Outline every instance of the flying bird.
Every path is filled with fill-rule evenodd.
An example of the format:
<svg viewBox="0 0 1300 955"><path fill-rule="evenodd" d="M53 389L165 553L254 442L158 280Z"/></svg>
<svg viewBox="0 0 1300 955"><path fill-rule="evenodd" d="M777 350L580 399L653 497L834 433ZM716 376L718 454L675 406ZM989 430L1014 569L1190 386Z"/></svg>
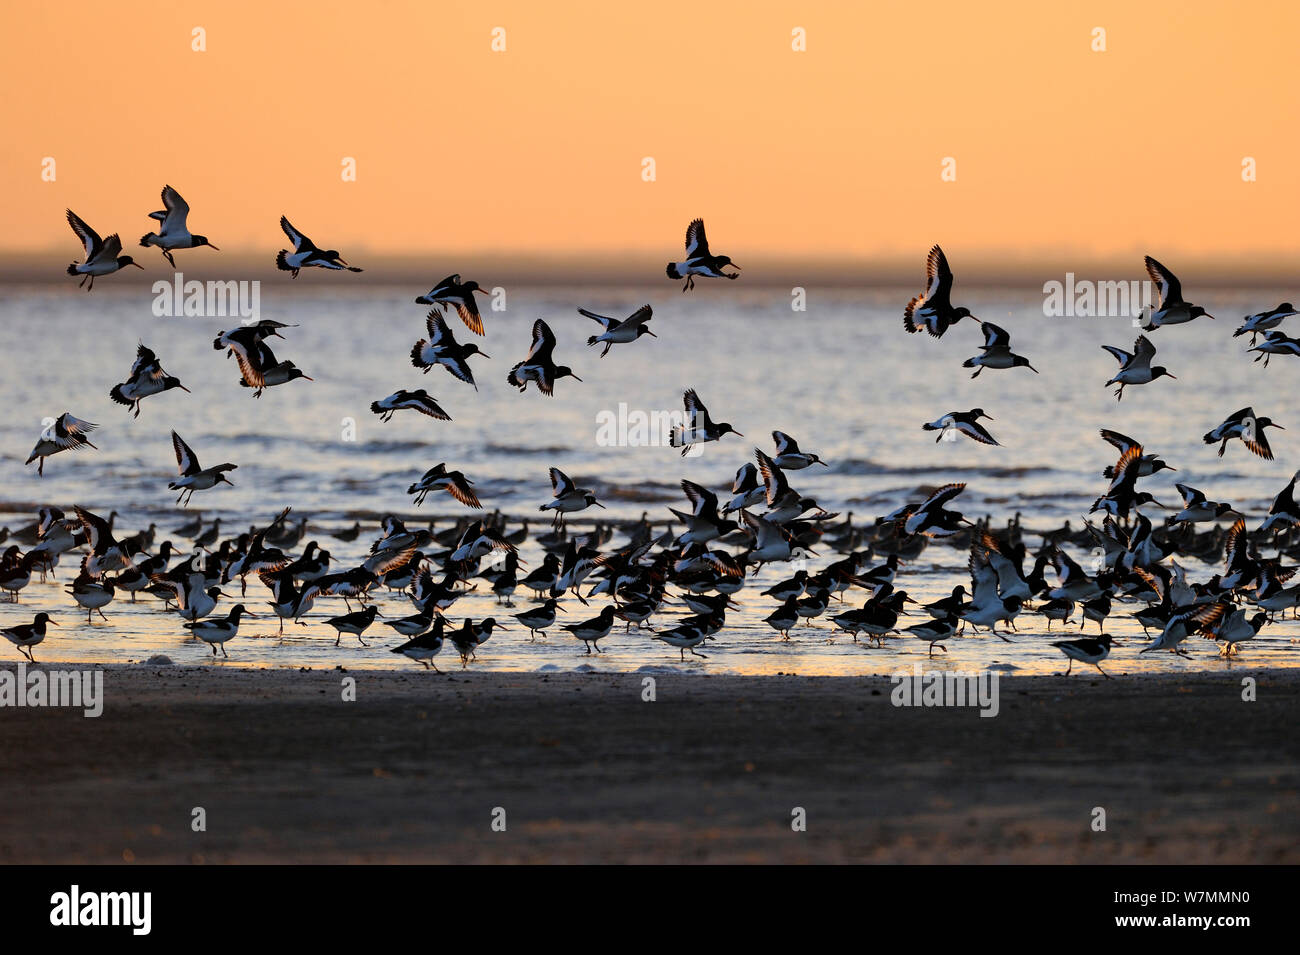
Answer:
<svg viewBox="0 0 1300 955"><path fill-rule="evenodd" d="M690 223L687 229L685 244L685 260L681 262L669 262L666 268L666 275L671 279L685 279L682 292L693 289L695 276L723 278L734 280L739 276L735 273L726 273L721 270L728 265L741 270L728 256L711 254L702 219L697 218Z"/></svg>
<svg viewBox="0 0 1300 955"><path fill-rule="evenodd" d="M926 286L924 291L910 300L905 308L903 320L905 329L910 333L915 333L923 329L933 337L940 338L955 322L968 317L980 323L967 307L954 307L950 300L953 279L953 275L942 249L936 244L928 252L926 264Z"/></svg>
<svg viewBox="0 0 1300 955"><path fill-rule="evenodd" d="M1265 428L1272 427L1287 430L1267 416L1257 416L1252 407L1246 407L1232 414L1219 425L1204 435L1203 440L1205 444L1219 443L1218 456L1223 457L1228 442L1234 438L1239 438L1252 453L1266 460L1273 460L1274 456L1268 441Z"/></svg>
<svg viewBox="0 0 1300 955"><path fill-rule="evenodd" d="M459 274L454 274L440 281L430 292L415 299L416 304L431 305L445 312L449 306L455 309L460 318L471 331L480 336L485 334L481 316L473 292L488 294L488 290L480 287L476 281L461 282Z"/></svg>
<svg viewBox="0 0 1300 955"><path fill-rule="evenodd" d="M361 268L353 267L347 264L336 250L321 250L307 236L295 229L286 216L280 218L280 226L295 248L291 251L282 249L277 253L276 264L279 270L292 272L292 278L296 279L300 270L304 268L319 267L334 270L347 270L353 272L362 272Z"/></svg>
<svg viewBox="0 0 1300 955"><path fill-rule="evenodd" d="M730 433L743 437L729 422L713 422L707 409L701 401L694 389L688 389L683 394L686 424L674 426L670 433L670 446L682 449L681 454L686 456L695 444L716 441L726 434Z"/></svg>
<svg viewBox="0 0 1300 955"><path fill-rule="evenodd" d="M1149 255L1144 257L1145 266L1151 281L1159 287L1160 307L1151 310L1142 321L1142 329L1149 331L1164 325L1182 324L1201 316L1213 317L1203 307L1185 302L1182 296L1181 284L1178 278L1168 269Z"/></svg>
<svg viewBox="0 0 1300 955"><path fill-rule="evenodd" d="M1144 334L1135 339L1134 352L1130 353L1115 346L1104 345L1100 346L1113 356L1120 364L1120 370L1105 384L1106 388L1115 383L1119 385L1115 393L1117 401L1122 400L1124 386L1150 383L1163 375L1177 380L1164 366L1152 366L1151 361L1157 351Z"/></svg>
<svg viewBox="0 0 1300 955"><path fill-rule="evenodd" d="M657 336L646 326L653 316L651 306L647 304L642 306L626 319L620 320L598 314L582 308L576 309L579 313L601 324L604 331L599 335L587 338L587 346L604 345L600 357L605 357L614 344L624 344L633 342L643 335Z"/></svg>
<svg viewBox="0 0 1300 955"><path fill-rule="evenodd" d="M555 383L562 377L571 377L583 381L567 366L557 366L554 362L552 356L556 341L554 334L545 321L538 319L533 325L531 346L527 357L512 368L507 377L507 382L524 392L529 382L536 382L538 388L544 395L552 396Z"/></svg>
<svg viewBox="0 0 1300 955"><path fill-rule="evenodd" d="M103 239L70 209L66 209L67 222L84 245L84 262L68 264L67 275L83 275L78 287L85 286L89 278L88 292L92 290L95 277L110 274L128 266L143 267L130 256L121 254L122 248L120 237L115 233Z"/></svg>
<svg viewBox="0 0 1300 955"><path fill-rule="evenodd" d="M150 213L149 217L161 223L157 233L147 233L140 238L140 245L144 247L156 246L160 248L164 257L175 268L172 250L206 246L219 251L205 236L189 233L187 222L190 206L171 185L164 185L161 196L165 209Z"/></svg>
<svg viewBox="0 0 1300 955"><path fill-rule="evenodd" d="M981 355L967 359L962 366L966 368L977 368L971 377L978 377L984 368L1003 369L1026 367L1037 374L1037 370L1030 363L1028 359L1011 351L1011 341L1009 333L995 324L986 321L981 324L984 335L984 342Z"/></svg>
<svg viewBox="0 0 1300 955"><path fill-rule="evenodd" d="M75 418L69 412L65 412L50 425L42 431L37 443L25 463L29 464L34 460L38 460L38 475L43 476L43 464L46 457L67 450L78 450L84 447L96 449L95 445L84 436L99 427L97 424Z"/></svg>
<svg viewBox="0 0 1300 955"><path fill-rule="evenodd" d="M178 378L167 375L153 351L140 342L127 381L114 386L110 391L109 395L112 400L133 410L133 416L138 418L140 414L140 402L145 398L174 388L178 388L189 393L189 389L184 386Z"/></svg>
<svg viewBox="0 0 1300 955"><path fill-rule="evenodd" d="M233 483L226 478L224 472L236 469L238 465L226 463L207 469L202 468L194 452L173 429L171 435L178 466L178 478L168 484L168 489L181 491L176 503L180 504L184 497L186 507L195 490L211 489L220 483L226 483L233 487Z"/></svg>
<svg viewBox="0 0 1300 955"><path fill-rule="evenodd" d="M471 384L477 391L477 386L467 360L471 355L481 355L485 358L490 357L472 342L462 345L456 341L455 337L445 320L436 310L431 310L425 319L429 338L417 341L411 352L412 365L427 374L431 368L441 365L459 380Z"/></svg>
<svg viewBox="0 0 1300 955"><path fill-rule="evenodd" d="M979 418L994 419L981 408L976 408L965 412L951 411L932 422L921 425L924 431L939 431L934 442L939 443L949 430L954 430L980 443L997 446L999 442L979 423Z"/></svg>

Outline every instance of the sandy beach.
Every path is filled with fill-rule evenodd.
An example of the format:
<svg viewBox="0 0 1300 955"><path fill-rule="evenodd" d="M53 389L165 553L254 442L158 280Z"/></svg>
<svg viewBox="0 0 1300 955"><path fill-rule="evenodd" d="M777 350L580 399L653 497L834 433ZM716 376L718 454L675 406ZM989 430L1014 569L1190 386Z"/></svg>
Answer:
<svg viewBox="0 0 1300 955"><path fill-rule="evenodd" d="M1 779L0 860L6 863L461 862L807 862L1293 863L1300 859L1300 819L1295 810L1300 773L1294 725L1300 686L1296 673L1233 668L1224 674L1001 678L999 715L982 719L975 708L895 708L888 679L654 675L656 700L643 702L645 674L314 671L142 666L105 668L103 716L56 708L0 708L0 739L7 765ZM1258 679L1258 701L1242 702L1241 679ZM1094 806L1106 810L1106 832L1091 829ZM796 806L806 812L806 832L791 829ZM206 832L192 831L195 807L205 810ZM356 677L355 701L342 700L347 677Z"/></svg>

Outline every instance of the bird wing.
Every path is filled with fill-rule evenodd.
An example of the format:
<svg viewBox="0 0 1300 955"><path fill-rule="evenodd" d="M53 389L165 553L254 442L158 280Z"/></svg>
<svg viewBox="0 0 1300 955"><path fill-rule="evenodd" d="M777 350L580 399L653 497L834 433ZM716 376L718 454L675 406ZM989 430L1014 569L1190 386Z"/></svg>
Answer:
<svg viewBox="0 0 1300 955"><path fill-rule="evenodd" d="M697 218L690 223L686 232L685 246L687 259L710 255L704 224L702 218Z"/></svg>
<svg viewBox="0 0 1300 955"><path fill-rule="evenodd" d="M302 233L297 230L289 221L286 216L282 216L280 220L280 225L282 229L293 244L296 252L299 252L310 249L316 249L314 243Z"/></svg>
<svg viewBox="0 0 1300 955"><path fill-rule="evenodd" d="M600 323L607 332L612 327L616 327L623 323L618 320L578 307L577 311L584 316Z"/></svg>
<svg viewBox="0 0 1300 955"><path fill-rule="evenodd" d="M90 261L102 244L101 237L70 209L66 209L66 215L67 221L74 232L83 243L86 261Z"/></svg>
<svg viewBox="0 0 1300 955"><path fill-rule="evenodd" d="M1145 256L1144 260L1147 272L1153 282L1159 285L1161 306L1166 307L1170 305L1182 303L1181 286L1177 277L1169 270L1151 256Z"/></svg>
<svg viewBox="0 0 1300 955"><path fill-rule="evenodd" d="M193 451L173 429L171 433L173 445L178 464L178 475L183 476L199 472L201 468L198 460Z"/></svg>
<svg viewBox="0 0 1300 955"><path fill-rule="evenodd" d="M950 293L953 280L953 275L941 247L937 244L932 247L927 256L926 269L927 286L923 298L924 303L942 307L950 305Z"/></svg>
<svg viewBox="0 0 1300 955"><path fill-rule="evenodd" d="M1010 335L1003 328L985 320L983 324L984 340L983 348L987 350L996 348L1003 349L1010 347Z"/></svg>
<svg viewBox="0 0 1300 955"><path fill-rule="evenodd" d="M572 480L563 472L557 468L551 466L549 473L553 489L553 496L558 498L575 490L576 486Z"/></svg>
<svg viewBox="0 0 1300 955"><path fill-rule="evenodd" d="M780 431L772 431L772 437L775 443L775 456L779 457L788 453L795 454L799 454L799 448L796 441L792 437L785 433Z"/></svg>
<svg viewBox="0 0 1300 955"><path fill-rule="evenodd" d="M539 363L549 361L555 345L556 340L553 332L544 320L538 319L534 324L532 331L532 342L527 360L528 363Z"/></svg>
<svg viewBox="0 0 1300 955"><path fill-rule="evenodd" d="M169 185L164 185L161 195L167 214L160 231L165 232L181 232L186 231L186 222L190 207L177 191Z"/></svg>

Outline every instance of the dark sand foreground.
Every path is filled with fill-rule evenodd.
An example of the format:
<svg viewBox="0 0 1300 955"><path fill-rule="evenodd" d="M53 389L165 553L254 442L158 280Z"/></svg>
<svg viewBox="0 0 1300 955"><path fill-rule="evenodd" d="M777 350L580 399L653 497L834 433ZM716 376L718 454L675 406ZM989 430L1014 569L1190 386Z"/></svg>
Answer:
<svg viewBox="0 0 1300 955"><path fill-rule="evenodd" d="M0 709L0 862L17 862L739 862L1300 862L1299 675L1234 667L1220 674L1102 680L1099 676L1002 678L1000 716L981 719L973 709L896 709L888 679L658 675L656 703L641 701L643 675L386 672L279 671L141 666L106 670L104 714L96 720L58 709ZM1258 677L1258 702L1241 702L1241 680ZM357 678L357 702L341 701L343 677ZM206 809L207 832L191 831L193 807ZM806 809L807 832L791 831L793 807ZM1107 811L1107 832L1091 831L1092 809ZM491 829L494 807L505 809L506 832Z"/></svg>

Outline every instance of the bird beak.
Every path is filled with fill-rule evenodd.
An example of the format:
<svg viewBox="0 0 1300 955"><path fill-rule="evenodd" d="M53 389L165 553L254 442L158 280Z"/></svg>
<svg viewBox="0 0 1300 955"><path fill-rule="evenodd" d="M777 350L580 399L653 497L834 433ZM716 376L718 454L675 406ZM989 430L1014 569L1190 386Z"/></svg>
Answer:
<svg viewBox="0 0 1300 955"><path fill-rule="evenodd" d="M1279 424L1273 424L1272 426L1281 430L1286 430L1284 426L1282 426Z"/></svg>
<svg viewBox="0 0 1300 955"><path fill-rule="evenodd" d="M1171 378L1172 379L1177 380L1177 377L1169 373L1166 373L1166 376Z"/></svg>
<svg viewBox="0 0 1300 955"><path fill-rule="evenodd" d="M478 352L480 356L486 359L490 359L490 355L487 354L482 352Z"/></svg>
<svg viewBox="0 0 1300 955"><path fill-rule="evenodd" d="M348 263L340 257L336 260L343 265L347 267Z"/></svg>
<svg viewBox="0 0 1300 955"><path fill-rule="evenodd" d="M654 332L647 329L646 332L648 334L652 337L658 337Z"/></svg>
<svg viewBox="0 0 1300 955"><path fill-rule="evenodd" d="M208 247L214 250L220 251L219 247L217 247L211 243L209 241L208 246Z"/></svg>
<svg viewBox="0 0 1300 955"><path fill-rule="evenodd" d="M49 625L59 626L59 624L52 620L48 620L47 618L46 624Z"/></svg>
<svg viewBox="0 0 1300 955"><path fill-rule="evenodd" d="M182 384L178 384L177 387L181 388L180 389L192 394L192 392L187 387Z"/></svg>
<svg viewBox="0 0 1300 955"><path fill-rule="evenodd" d="M144 267L138 263L134 262L130 263L138 268L142 269L143 271Z"/></svg>
<svg viewBox="0 0 1300 955"><path fill-rule="evenodd" d="M1036 374L1039 373L1038 370L1028 363L1026 366L1027 367Z"/></svg>
<svg viewBox="0 0 1300 955"><path fill-rule="evenodd" d="M309 376L303 375L302 377L306 380L310 381L314 381L314 379Z"/></svg>
<svg viewBox="0 0 1300 955"><path fill-rule="evenodd" d="M597 501L593 503L596 504L594 505L603 509L606 509L604 505Z"/></svg>
<svg viewBox="0 0 1300 955"><path fill-rule="evenodd" d="M571 373L571 377L572 377L580 382L584 381L583 380L575 374Z"/></svg>
<svg viewBox="0 0 1300 955"><path fill-rule="evenodd" d="M489 290L479 287L477 287L472 291L484 294L489 294Z"/></svg>
<svg viewBox="0 0 1300 955"><path fill-rule="evenodd" d="M259 615L246 610L243 613L243 615L252 618L257 618Z"/></svg>

